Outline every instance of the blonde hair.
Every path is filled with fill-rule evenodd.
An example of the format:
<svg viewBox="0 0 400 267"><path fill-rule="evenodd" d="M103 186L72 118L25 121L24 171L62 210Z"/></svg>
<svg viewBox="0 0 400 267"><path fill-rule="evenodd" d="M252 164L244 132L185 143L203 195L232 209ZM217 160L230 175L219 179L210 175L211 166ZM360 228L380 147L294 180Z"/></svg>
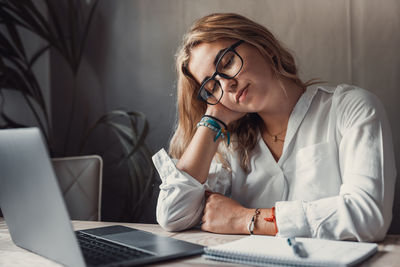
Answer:
<svg viewBox="0 0 400 267"><path fill-rule="evenodd" d="M273 73L278 79L282 80L287 79L292 81L299 87L304 88L315 83L313 80L303 83L298 76L297 69L294 58L288 50L284 48L268 29L261 25L247 18L237 14L229 13L218 13L206 16L196 21L186 34L176 56L177 86L177 108L178 114L176 130L170 142L169 152L172 157L179 159L187 148L196 131L196 125L204 114L207 107L206 103L198 100L197 95L200 86L189 71L187 67L190 59L191 50L200 43L209 43L224 38L243 40L247 43L252 45L257 49L270 65ZM251 151L257 143L258 133L263 124L261 119L257 113L250 113L237 121L229 125L229 130L234 136L234 148L238 153L240 157L240 165L245 171L249 171L249 155ZM218 159L226 166L226 152L221 141L217 154Z"/></svg>

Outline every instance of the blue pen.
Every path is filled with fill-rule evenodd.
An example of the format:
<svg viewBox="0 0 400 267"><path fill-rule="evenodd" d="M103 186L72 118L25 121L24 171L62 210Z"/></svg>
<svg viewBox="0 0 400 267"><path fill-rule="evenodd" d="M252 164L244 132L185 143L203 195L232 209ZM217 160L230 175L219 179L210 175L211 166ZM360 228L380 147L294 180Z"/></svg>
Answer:
<svg viewBox="0 0 400 267"><path fill-rule="evenodd" d="M299 257L304 258L308 256L307 252L304 249L301 244L302 243L297 242L295 238L287 238L287 242L289 246L291 246L295 255Z"/></svg>

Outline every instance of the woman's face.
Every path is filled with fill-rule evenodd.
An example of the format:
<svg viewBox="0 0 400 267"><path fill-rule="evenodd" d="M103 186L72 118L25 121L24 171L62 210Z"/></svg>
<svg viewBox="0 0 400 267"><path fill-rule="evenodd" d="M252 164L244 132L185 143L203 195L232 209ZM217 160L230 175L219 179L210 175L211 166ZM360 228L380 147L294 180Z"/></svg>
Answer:
<svg viewBox="0 0 400 267"><path fill-rule="evenodd" d="M232 79L225 79L218 75L214 78L219 81L224 92L223 96L219 102L231 110L242 112L255 112L266 111L277 104L277 99L282 93L278 80L272 74L270 66L257 49L253 46L244 42L238 46L235 50L243 59L243 67L237 76ZM209 43L202 43L193 48L190 57L188 68L191 73L200 85L206 79L212 76L216 69L215 62L217 61L219 52L226 49L236 42L236 40L228 39L222 39Z"/></svg>

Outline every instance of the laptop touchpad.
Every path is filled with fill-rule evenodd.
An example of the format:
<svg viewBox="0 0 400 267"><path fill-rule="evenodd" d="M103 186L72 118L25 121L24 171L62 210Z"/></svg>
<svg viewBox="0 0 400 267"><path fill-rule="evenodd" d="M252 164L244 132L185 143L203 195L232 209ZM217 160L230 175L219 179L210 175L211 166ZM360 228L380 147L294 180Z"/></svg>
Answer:
<svg viewBox="0 0 400 267"><path fill-rule="evenodd" d="M128 245L129 246L137 247L142 248L142 247L161 242L165 239L156 235L140 231L136 231L135 230L127 232L121 233L108 235L104 235L103 237L110 240Z"/></svg>

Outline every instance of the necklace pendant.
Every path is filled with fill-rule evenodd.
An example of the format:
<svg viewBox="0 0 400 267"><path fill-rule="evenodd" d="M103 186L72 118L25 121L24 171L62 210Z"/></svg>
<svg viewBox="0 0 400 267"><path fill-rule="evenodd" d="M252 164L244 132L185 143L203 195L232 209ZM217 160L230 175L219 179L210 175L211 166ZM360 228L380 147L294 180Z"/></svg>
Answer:
<svg viewBox="0 0 400 267"><path fill-rule="evenodd" d="M278 139L276 135L275 134L273 142L277 142Z"/></svg>

